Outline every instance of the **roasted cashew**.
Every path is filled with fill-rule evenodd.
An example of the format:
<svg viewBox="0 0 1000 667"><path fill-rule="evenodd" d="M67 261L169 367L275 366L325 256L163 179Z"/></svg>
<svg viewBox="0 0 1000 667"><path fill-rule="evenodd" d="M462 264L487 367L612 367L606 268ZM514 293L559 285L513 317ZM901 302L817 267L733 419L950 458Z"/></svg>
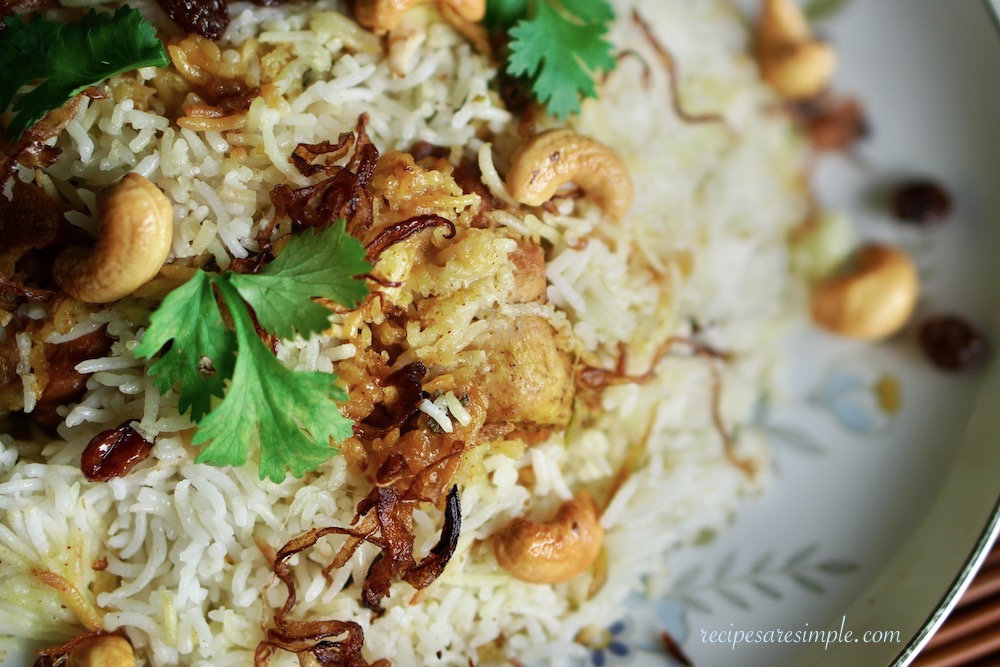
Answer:
<svg viewBox="0 0 1000 667"><path fill-rule="evenodd" d="M125 638L118 635L102 635L80 645L69 654L66 667L135 667L136 663L133 650L129 642Z"/></svg>
<svg viewBox="0 0 1000 667"><path fill-rule="evenodd" d="M844 336L877 341L891 336L904 326L914 311L920 289L918 272L912 261L905 253L886 245L872 244L861 249L854 259L849 273L835 276L820 283L813 289L811 300L812 318L818 325L830 331Z"/></svg>
<svg viewBox="0 0 1000 667"><path fill-rule="evenodd" d="M412 7L431 0L355 0L355 16L360 24L380 36L386 34L396 26L405 12ZM436 0L439 4L450 8L459 18L474 23L482 20L485 15L486 7L485 0Z"/></svg>
<svg viewBox="0 0 1000 667"><path fill-rule="evenodd" d="M126 297L154 277L163 265L170 251L173 231L173 213L171 203L159 188L138 174L128 173L117 183L104 191L98 199L101 212L97 242L93 248L68 248L57 257L53 270L54 280L66 294L80 301L91 303L106 303Z"/></svg>
<svg viewBox="0 0 1000 667"><path fill-rule="evenodd" d="M603 545L604 531L599 522L598 509L590 495L582 493L563 504L552 521L545 523L519 518L513 520L493 535L493 548L498 564L516 578L529 583L551 584L569 581L585 571L594 563Z"/></svg>
<svg viewBox="0 0 1000 667"><path fill-rule="evenodd" d="M827 43L814 39L809 25L799 5L793 0L765 0L757 35L757 59L764 79L780 96L790 99L809 98L823 91L828 85L836 67L837 60L835 51Z"/></svg>
<svg viewBox="0 0 1000 667"><path fill-rule="evenodd" d="M619 220L627 213L632 203L633 185L625 164L608 146L567 129L547 131L534 136L516 151L505 182L510 195L518 202L531 206L540 206L553 197L561 186L569 182L575 183L614 219Z"/></svg>

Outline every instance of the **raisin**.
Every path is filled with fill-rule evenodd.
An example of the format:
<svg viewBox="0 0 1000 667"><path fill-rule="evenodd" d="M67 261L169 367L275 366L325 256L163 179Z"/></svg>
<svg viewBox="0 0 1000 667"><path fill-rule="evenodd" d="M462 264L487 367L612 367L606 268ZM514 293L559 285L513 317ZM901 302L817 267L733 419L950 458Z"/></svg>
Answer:
<svg viewBox="0 0 1000 667"><path fill-rule="evenodd" d="M141 436L127 421L118 427L101 432L91 440L81 456L81 470L89 481L106 481L113 477L122 477L150 455L153 445Z"/></svg>
<svg viewBox="0 0 1000 667"><path fill-rule="evenodd" d="M209 39L216 40L223 34L230 21L230 16L228 6L225 0L157 0L171 19L179 26L189 33L195 33Z"/></svg>
<svg viewBox="0 0 1000 667"><path fill-rule="evenodd" d="M983 359L988 351L987 339L962 317L947 315L930 319L922 324L919 334L920 343L925 353L932 363L939 368L950 371L959 371Z"/></svg>
<svg viewBox="0 0 1000 667"><path fill-rule="evenodd" d="M893 197L893 213L900 220L920 225L930 225L941 222L950 214L952 206L951 196L943 187L931 181L921 180L905 184L898 189Z"/></svg>

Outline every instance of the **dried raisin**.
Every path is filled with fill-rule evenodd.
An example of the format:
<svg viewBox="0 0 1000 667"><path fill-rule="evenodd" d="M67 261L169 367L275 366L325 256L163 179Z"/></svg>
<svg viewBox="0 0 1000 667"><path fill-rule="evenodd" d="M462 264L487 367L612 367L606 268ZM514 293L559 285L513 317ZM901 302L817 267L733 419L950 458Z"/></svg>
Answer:
<svg viewBox="0 0 1000 667"><path fill-rule="evenodd" d="M118 427L101 432L91 440L81 456L81 470L89 481L106 481L113 477L121 477L128 473L131 469L150 455L153 445L140 435L127 421Z"/></svg>
<svg viewBox="0 0 1000 667"><path fill-rule="evenodd" d="M962 317L946 315L933 318L923 323L919 333L920 343L925 353L934 365L944 370L959 371L984 358L988 350L987 339Z"/></svg>
<svg viewBox="0 0 1000 667"><path fill-rule="evenodd" d="M216 40L223 34L230 21L230 16L228 6L225 0L157 0L171 19L179 26L189 33L195 33L209 39Z"/></svg>
<svg viewBox="0 0 1000 667"><path fill-rule="evenodd" d="M952 206L951 197L945 189L932 181L921 180L905 184L896 191L893 197L893 212L898 219L919 225L930 225L941 222L950 214Z"/></svg>

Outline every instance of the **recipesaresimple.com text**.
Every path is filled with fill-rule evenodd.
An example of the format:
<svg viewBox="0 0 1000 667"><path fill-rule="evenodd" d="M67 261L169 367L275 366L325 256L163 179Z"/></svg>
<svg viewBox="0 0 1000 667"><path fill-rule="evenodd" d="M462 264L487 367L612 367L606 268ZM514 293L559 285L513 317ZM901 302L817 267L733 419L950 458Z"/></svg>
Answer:
<svg viewBox="0 0 1000 667"><path fill-rule="evenodd" d="M875 644L902 643L902 636L900 630L888 630L872 629L856 630L847 628L847 619L845 614L840 620L839 628L811 628L807 622L802 628L794 629L773 628L769 629L736 629L732 623L727 629L700 629L700 640L707 644L728 644L734 650L739 646L758 644L823 644L825 650L832 644L853 643Z"/></svg>

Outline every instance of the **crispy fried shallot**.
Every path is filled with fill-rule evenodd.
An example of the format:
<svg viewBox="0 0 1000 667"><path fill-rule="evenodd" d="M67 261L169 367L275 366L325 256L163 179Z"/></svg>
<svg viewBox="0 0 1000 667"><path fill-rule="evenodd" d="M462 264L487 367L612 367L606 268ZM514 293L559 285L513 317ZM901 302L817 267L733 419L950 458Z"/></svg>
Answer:
<svg viewBox="0 0 1000 667"><path fill-rule="evenodd" d="M850 151L856 144L870 135L871 130L865 110L856 98L838 98L828 94L819 97L788 105L790 117L808 139L816 151L827 152Z"/></svg>
<svg viewBox="0 0 1000 667"><path fill-rule="evenodd" d="M441 535L438 542L430 551L427 557L403 575L403 580L418 589L424 589L440 576L457 547L462 518L457 486L452 486L446 498L444 523Z"/></svg>
<svg viewBox="0 0 1000 667"><path fill-rule="evenodd" d="M642 76L643 87L647 90L650 86L652 81L652 68L649 63L640 53L632 49L626 49L616 54L615 59L619 64L627 59L632 58L638 61L641 66L643 71ZM604 76L605 81L610 77L611 72L606 72Z"/></svg>
<svg viewBox="0 0 1000 667"><path fill-rule="evenodd" d="M346 219L348 231L355 235L371 226L373 218L372 197L367 189L380 154L366 133L367 115L363 114L359 119L356 130L356 139L351 142L342 135L339 143L305 144L298 146L289 160L306 176L322 172L330 176L320 182L296 189L284 184L275 185L270 194L270 198L275 207L275 217L261 234L265 239L270 237L275 225L286 216L296 225L302 227L321 227L341 218ZM354 154L346 166L328 164L332 160L344 157L351 147L353 142ZM328 153L331 155L326 164L316 165L311 162Z"/></svg>
<svg viewBox="0 0 1000 667"><path fill-rule="evenodd" d="M319 540L329 535L344 535L348 538L329 566L322 572L328 579L332 570L347 563L361 544L366 542L381 548L381 554L373 561L362 587L362 602L376 613L381 613L380 601L388 596L391 583L397 576L418 589L427 587L440 575L456 548L461 525L461 510L457 487L452 487L447 497L442 535L428 555L418 565L413 556L413 511L420 499L421 479L418 473L409 488L401 492L395 486L379 485L359 504L352 528L332 527L313 529L287 543L276 555L273 568L276 576L288 588L288 597L274 619L274 628L268 629L266 637L258 646L255 656L255 667L267 667L275 649L293 652L302 657L309 652L323 667L388 667L386 659L369 664L362 655L364 636L361 627L350 621L293 621L287 617L296 603L296 587L288 561L294 555L314 546ZM405 463L400 455L393 455L383 465L380 476L394 483L407 473ZM336 642L330 638L347 635Z"/></svg>
<svg viewBox="0 0 1000 667"><path fill-rule="evenodd" d="M633 22L640 28L648 42L657 55L668 76L671 101L671 105L676 115L684 121L691 124L708 123L718 123L728 126L724 118L719 114L692 114L686 111L680 96L679 74L675 59L670 51L659 41L648 22L641 16L637 10L633 10L632 15Z"/></svg>
<svg viewBox="0 0 1000 667"><path fill-rule="evenodd" d="M276 575L290 591L285 604L275 617L275 628L268 630L266 639L259 644L255 652L254 667L263 667L270 664L270 659L276 648L303 656L310 653L322 667L388 667L388 660L378 660L370 664L362 654L364 636L362 628L356 623L349 621L328 620L324 621L304 621L288 619L287 615L296 602L295 584L286 560L296 553L315 544L315 539L305 541L294 549L280 551L274 567ZM330 639L343 636L339 641Z"/></svg>
<svg viewBox="0 0 1000 667"><path fill-rule="evenodd" d="M303 176L311 176L321 172L334 173L339 169L333 163L344 158L354 147L355 138L353 133L346 132L341 134L336 144L326 141L316 144L299 144L293 152L290 161ZM324 157L324 164L313 164L319 157Z"/></svg>
<svg viewBox="0 0 1000 667"><path fill-rule="evenodd" d="M753 462L739 458L736 454L733 438L724 422L721 410L721 402L723 386L722 374L716 359L712 359L709 366L712 377L711 412L713 424L723 443L725 455L730 464L743 472L749 478L755 478L757 471Z"/></svg>
<svg viewBox="0 0 1000 667"><path fill-rule="evenodd" d="M0 161L0 189L6 189L8 183L14 176L14 172L18 165L31 169L38 168L46 168L54 164L61 153L61 149L45 144L40 141L22 141L15 145L10 153Z"/></svg>
<svg viewBox="0 0 1000 667"><path fill-rule="evenodd" d="M655 376L660 361L678 346L687 346L698 356L708 359L712 378L711 395L711 411L713 424L723 442L726 458L734 466L751 478L757 473L753 464L736 456L733 439L725 425L721 411L722 377L718 362L728 360L730 355L693 339L673 335L665 341L656 352L648 370L640 375L629 375L627 371L628 351L624 344L619 345L619 357L614 369L608 369L586 366L578 371L576 378L578 384L586 389L600 391L612 386L635 383L642 384L651 381Z"/></svg>
<svg viewBox="0 0 1000 667"><path fill-rule="evenodd" d="M383 277L370 273L363 275L364 279L370 280L383 287L390 288L397 288L403 286L403 282L389 280Z"/></svg>
<svg viewBox="0 0 1000 667"><path fill-rule="evenodd" d="M335 527L314 529L288 542L276 555L273 565L274 574L287 588L288 594L285 602L274 618L274 627L267 630L266 637L256 648L254 662L255 667L267 667L276 648L301 655L310 653L326 667L374 667L365 660L361 652L364 640L363 630L358 624L348 621L327 620L323 621L300 621L286 618L296 604L297 596L295 582L288 561L291 557L315 545L318 540L330 534L358 535L356 531ZM367 535L362 534L354 543L359 544ZM377 661L374 665L387 666L386 661ZM338 641L330 641L331 637L345 636Z"/></svg>
<svg viewBox="0 0 1000 667"><path fill-rule="evenodd" d="M421 215L392 225L381 231L378 236L366 245L366 257L369 262L375 263L383 253L391 246L403 241L425 229L437 227L447 227L445 238L452 239L456 233L455 225L446 219L436 215Z"/></svg>
<svg viewBox="0 0 1000 667"><path fill-rule="evenodd" d="M236 90L220 98L213 104L187 104L182 107L184 116L177 119L178 126L196 130L209 128L224 131L241 128L245 125L245 112L248 111L254 100L261 95L261 90L258 86L245 89L241 86L236 86ZM211 121L218 121L212 125L205 124Z"/></svg>
<svg viewBox="0 0 1000 667"><path fill-rule="evenodd" d="M363 422L357 422L354 427L354 433L356 437L366 440L385 437L391 430L401 427L419 411L418 405L424 396L421 387L428 370L421 362L408 365L394 372L378 383L383 387L394 387L398 395L393 403L376 406L377 411L368 416Z"/></svg>
<svg viewBox="0 0 1000 667"><path fill-rule="evenodd" d="M611 386L626 384L643 384L652 380L655 376L655 369L662 360L678 346L689 346L698 356L724 360L728 359L728 354L717 350L707 345L691 339L677 336L671 336L660 347L656 352L648 370L640 375L629 375L626 370L628 362L628 351L625 343L619 344L619 357L614 369L608 369L586 366L577 372L577 383L586 389L598 391L605 389Z"/></svg>

